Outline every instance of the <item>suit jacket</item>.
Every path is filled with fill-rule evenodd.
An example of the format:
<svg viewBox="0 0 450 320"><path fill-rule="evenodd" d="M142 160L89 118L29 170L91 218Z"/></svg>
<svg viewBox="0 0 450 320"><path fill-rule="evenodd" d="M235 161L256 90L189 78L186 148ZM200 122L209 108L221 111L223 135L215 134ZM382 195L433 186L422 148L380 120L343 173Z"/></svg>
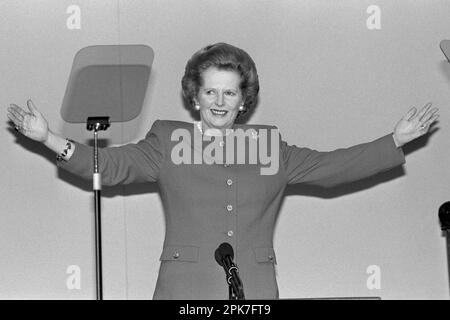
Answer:
<svg viewBox="0 0 450 320"><path fill-rule="evenodd" d="M99 150L100 171L103 185L127 184L137 182L158 182L166 220L166 231L154 299L228 299L228 288L224 271L214 259L215 249L225 241L232 245L247 299L268 299L278 298L278 289L275 273L276 256L273 247L273 236L275 223L286 184L304 183L328 187L361 179L403 164L405 160L402 149L396 147L391 133L374 141L332 151L323 152L288 144L279 137L278 146L269 141L268 151L278 152L279 166L276 174L262 175L260 169L268 164L263 162L238 164L235 158L227 163L174 163L174 157L181 155L192 159L205 151L210 142L196 143L192 140L174 139L172 135L177 129L183 129L194 136L200 132L191 122L156 120L143 140L118 147L107 147ZM58 166L87 179L93 179L92 147L75 142L75 151L67 162L59 162ZM255 129L257 133L276 127L257 125L235 125L234 129ZM251 139L265 139L257 134L245 140L245 146L250 150Z"/></svg>

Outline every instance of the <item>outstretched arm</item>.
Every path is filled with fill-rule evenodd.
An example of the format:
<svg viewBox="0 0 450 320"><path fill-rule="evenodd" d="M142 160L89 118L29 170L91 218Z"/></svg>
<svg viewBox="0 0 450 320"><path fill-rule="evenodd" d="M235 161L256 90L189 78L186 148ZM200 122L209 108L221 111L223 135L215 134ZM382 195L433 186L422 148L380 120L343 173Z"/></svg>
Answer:
<svg viewBox="0 0 450 320"><path fill-rule="evenodd" d="M100 172L102 175L102 184L107 185L125 184L137 182L157 181L160 167L163 158L161 140L161 126L159 121L155 121L151 129L148 133L145 138L136 143L131 143L118 147L113 147L99 148L100 168ZM8 117L14 124L18 132L29 138L43 143L49 148L61 156L62 161L58 161L58 166L75 174L86 179L91 179L93 170L92 151L92 147L74 141L70 141L57 135L50 130L47 121L42 114L34 105L32 101L28 99L27 103L29 111L28 112L13 103L8 110ZM65 150L69 152L62 152Z"/></svg>
<svg viewBox="0 0 450 320"><path fill-rule="evenodd" d="M301 183L329 187L362 179L398 166L405 162L404 154L401 148L404 144L426 133L431 125L438 117L436 113L438 109L430 109L431 104L427 104L419 113L413 107L396 125L393 133L384 136L371 142L359 144L348 148L343 148L332 151L322 152L303 147L288 144L282 140L281 148L288 184Z"/></svg>

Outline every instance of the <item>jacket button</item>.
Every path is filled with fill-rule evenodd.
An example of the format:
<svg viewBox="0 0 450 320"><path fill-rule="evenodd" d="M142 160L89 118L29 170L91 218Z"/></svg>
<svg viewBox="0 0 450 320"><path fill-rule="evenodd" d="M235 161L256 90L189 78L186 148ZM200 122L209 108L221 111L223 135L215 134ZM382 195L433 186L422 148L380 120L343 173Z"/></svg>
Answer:
<svg viewBox="0 0 450 320"><path fill-rule="evenodd" d="M229 237L232 237L234 233L231 229L230 231L227 232L229 233L227 233Z"/></svg>
<svg viewBox="0 0 450 320"><path fill-rule="evenodd" d="M234 183L233 182L232 179L228 179L227 181L227 185L230 186Z"/></svg>
<svg viewBox="0 0 450 320"><path fill-rule="evenodd" d="M173 256L174 259L178 259L180 255L179 252L175 252Z"/></svg>
<svg viewBox="0 0 450 320"><path fill-rule="evenodd" d="M226 209L227 207L227 211L231 212L233 210L233 206L230 204L228 205L227 205Z"/></svg>
<svg viewBox="0 0 450 320"><path fill-rule="evenodd" d="M274 260L274 256L270 255L269 254L268 258L271 262L272 261Z"/></svg>

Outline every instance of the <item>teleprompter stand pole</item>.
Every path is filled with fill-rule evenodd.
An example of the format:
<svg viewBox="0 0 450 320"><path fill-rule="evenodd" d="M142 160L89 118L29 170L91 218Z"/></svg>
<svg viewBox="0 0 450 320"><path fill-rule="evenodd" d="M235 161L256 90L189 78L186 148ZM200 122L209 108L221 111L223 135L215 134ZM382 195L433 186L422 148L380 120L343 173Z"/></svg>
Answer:
<svg viewBox="0 0 450 320"><path fill-rule="evenodd" d="M96 264L96 300L103 300L102 266L101 225L101 175L99 171L98 158L98 131L105 131L110 126L109 117L87 117L87 131L94 131L94 151L93 158L94 162L93 177L93 186L95 206L95 236L96 258L95 260Z"/></svg>

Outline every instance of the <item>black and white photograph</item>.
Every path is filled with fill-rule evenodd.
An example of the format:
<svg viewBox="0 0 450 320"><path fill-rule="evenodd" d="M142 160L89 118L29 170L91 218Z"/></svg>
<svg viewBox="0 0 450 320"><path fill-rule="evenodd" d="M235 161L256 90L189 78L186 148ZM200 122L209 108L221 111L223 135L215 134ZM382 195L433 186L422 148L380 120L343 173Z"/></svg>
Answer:
<svg viewBox="0 0 450 320"><path fill-rule="evenodd" d="M450 100L450 0L435 0L0 0L1 59L0 96L3 117L0 198L0 300L159 300L184 301L172 311L182 319L186 317L229 319L243 314L272 320L271 301L330 300L450 300L450 128L448 124ZM208 301L225 303L231 300L249 300L240 305L208 306Z"/></svg>

